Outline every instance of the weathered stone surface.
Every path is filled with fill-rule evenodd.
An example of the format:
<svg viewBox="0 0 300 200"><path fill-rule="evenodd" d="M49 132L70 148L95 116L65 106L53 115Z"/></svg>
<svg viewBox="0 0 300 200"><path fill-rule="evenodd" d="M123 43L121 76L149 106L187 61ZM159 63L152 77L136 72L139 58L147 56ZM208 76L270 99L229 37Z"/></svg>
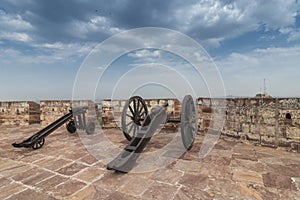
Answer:
<svg viewBox="0 0 300 200"><path fill-rule="evenodd" d="M6 169L0 172L1 175L7 177L12 177L16 174L22 173L31 169L33 167L29 165L24 165L26 164L22 165L21 165Z"/></svg>
<svg viewBox="0 0 300 200"><path fill-rule="evenodd" d="M7 184L0 188L0 199L4 199L12 195L13 195L13 194L26 189L26 187L20 184L14 183L11 183Z"/></svg>
<svg viewBox="0 0 300 200"><path fill-rule="evenodd" d="M75 174L83 169L87 167L88 166L75 162L73 163L72 163L58 170L57 171L57 172L62 174L64 175L68 175L70 176Z"/></svg>
<svg viewBox="0 0 300 200"><path fill-rule="evenodd" d="M62 184L61 184L55 187L55 191L53 191L55 196L64 197L66 197L82 189L82 188L87 185L82 182L77 181L73 180L69 180Z"/></svg>
<svg viewBox="0 0 300 200"><path fill-rule="evenodd" d="M279 172L277 171L280 171L282 175L292 177L300 177L300 166L298 165L293 165L295 164L289 165L291 164L285 164L284 166L280 164L272 164L268 165L268 171L269 171L275 174Z"/></svg>
<svg viewBox="0 0 300 200"><path fill-rule="evenodd" d="M191 174L185 173L180 180L179 183L189 188L192 188L205 189L208 185L209 178L207 176L200 174Z"/></svg>
<svg viewBox="0 0 300 200"><path fill-rule="evenodd" d="M121 174L111 173L107 173L99 180L93 183L93 184L103 188L103 189L110 190L114 191L121 187L121 186L127 182L127 179Z"/></svg>
<svg viewBox="0 0 300 200"><path fill-rule="evenodd" d="M30 154L32 155L27 155L25 156L21 159L20 160L27 163L32 163L36 161L44 158L46 156L42 154Z"/></svg>
<svg viewBox="0 0 300 200"><path fill-rule="evenodd" d="M182 160L180 160L175 164L174 169L181 171L193 172L197 173L195 172L201 172L202 168L201 170L201 164L200 162L190 161Z"/></svg>
<svg viewBox="0 0 300 200"><path fill-rule="evenodd" d="M112 191L110 191L103 189L102 188L95 185L90 185L86 187L75 193L69 197L69 199L76 200L80 199L84 200L97 199L107 199L110 193L111 195Z"/></svg>
<svg viewBox="0 0 300 200"><path fill-rule="evenodd" d="M8 178L2 177L0 179L0 188L5 186L6 185L7 185L11 182L7 179Z"/></svg>
<svg viewBox="0 0 300 200"><path fill-rule="evenodd" d="M7 199L8 200L22 200L26 199L31 200L35 199L46 200L55 200L57 199L53 197L41 192L33 191L35 190L26 189L26 190L15 195L14 195Z"/></svg>
<svg viewBox="0 0 300 200"><path fill-rule="evenodd" d="M53 176L40 182L37 184L35 186L44 190L45 191L55 191L55 187L58 185L62 184L68 180L68 179L59 175L54 175L56 176Z"/></svg>
<svg viewBox="0 0 300 200"><path fill-rule="evenodd" d="M18 166L18 162L8 159L1 159L0 166L0 172L5 170L13 168Z"/></svg>
<svg viewBox="0 0 300 200"><path fill-rule="evenodd" d="M88 165L91 165L97 162L98 160L93 156L89 154L85 156L80 159L79 161L84 163Z"/></svg>
<svg viewBox="0 0 300 200"><path fill-rule="evenodd" d="M133 196L139 196L149 188L154 182L153 180L137 176L131 176L126 182L123 186L122 185L118 191L119 191L126 194Z"/></svg>
<svg viewBox="0 0 300 200"><path fill-rule="evenodd" d="M172 199L174 198L176 193L178 189L178 187L177 186L173 186L168 184L159 183L155 182L157 183L152 184L148 190L142 195L142 199L159 199L163 200L168 199Z"/></svg>
<svg viewBox="0 0 300 200"><path fill-rule="evenodd" d="M42 167L46 166L52 163L53 163L56 158L54 157L44 157L41 159L33 162L34 164L39 166Z"/></svg>
<svg viewBox="0 0 300 200"><path fill-rule="evenodd" d="M70 162L70 161L64 159L58 158L60 159L57 159L51 162L44 165L43 166L44 168L55 171L71 163Z"/></svg>
<svg viewBox="0 0 300 200"><path fill-rule="evenodd" d="M176 184L181 177L182 177L183 173L183 172L175 170L169 169L161 169L156 171L149 177L153 179L153 180L157 180L163 182L174 184Z"/></svg>
<svg viewBox="0 0 300 200"><path fill-rule="evenodd" d="M114 192L110 194L107 198L109 200L121 199L124 200L122 199L127 200L142 200L142 198L138 197L136 197L126 194L119 192Z"/></svg>
<svg viewBox="0 0 300 200"><path fill-rule="evenodd" d="M237 186L236 181L231 180L229 179L217 178L215 179L211 179L209 180L208 189L204 191L208 192L211 196L212 196L217 199L219 198L228 199L232 199L230 198L237 199L239 196L239 194L237 190ZM231 192L228 192L229 191Z"/></svg>
<svg viewBox="0 0 300 200"><path fill-rule="evenodd" d="M247 160L256 161L258 160L256 155L256 151L253 149L240 149L238 148L234 150L234 155L233 153L232 158L238 159L242 159Z"/></svg>
<svg viewBox="0 0 300 200"><path fill-rule="evenodd" d="M233 170L233 175L232 179L236 181L242 182L246 182L255 184L259 184L261 185L263 184L263 180L261 174L260 174L256 172L251 171L239 168L237 168Z"/></svg>
<svg viewBox="0 0 300 200"><path fill-rule="evenodd" d="M40 172L29 177L23 180L22 182L27 185L34 185L54 175L54 173L46 171L41 171L43 172Z"/></svg>
<svg viewBox="0 0 300 200"><path fill-rule="evenodd" d="M6 127L0 136L0 193L0 199L10 198L11 199L18 198L19 194L24 194L37 200L36 195L41 194L41 200L53 197L59 199L170 199L299 199L299 174L300 158L298 153L286 152L282 150L250 145L233 141L229 138L218 140L217 148L212 150L205 158L199 158L198 153L205 135L201 134L197 135L193 149L181 157L155 171L140 173L121 174L106 170L106 163L102 160L97 161L90 156L78 136L68 134L64 128L49 136L43 148L34 151L30 149L15 149L9 145L15 141L27 137L39 129L35 126L30 125L28 130L21 127ZM128 143L124 138L120 130L111 129L109 134L114 134L113 139L117 146L123 146ZM173 134L162 134L159 138L166 142ZM68 171L67 166L71 166L75 163L79 164ZM243 159L243 154L249 154L250 159ZM157 150L158 146L151 144L152 150ZM74 156L77 152L78 156Z"/></svg>
<svg viewBox="0 0 300 200"><path fill-rule="evenodd" d="M296 188L296 189L299 193L300 196L300 178L291 177L293 178L291 178L293 183L293 184Z"/></svg>
<svg viewBox="0 0 300 200"><path fill-rule="evenodd" d="M250 171L261 173L265 171L266 169L266 165L262 163L258 162L254 162L250 160L238 159L232 159L230 165L230 167L235 168L241 168L241 167Z"/></svg>
<svg viewBox="0 0 300 200"><path fill-rule="evenodd" d="M188 200L192 199L197 200L201 200L205 199L209 200L210 199L214 199L214 194L209 194L208 192L201 190L193 188L185 187L184 186L180 188L178 192L177 192L175 197L174 200Z"/></svg>
<svg viewBox="0 0 300 200"><path fill-rule="evenodd" d="M18 181L24 182L25 181L31 178L32 177L36 176L38 174L43 174L45 171L36 167L35 167L33 168L32 168L28 170L21 173L15 174L12 178L13 180Z"/></svg>
<svg viewBox="0 0 300 200"><path fill-rule="evenodd" d="M292 184L292 180L291 177L286 176L278 174L279 173L267 173L262 175L263 179L264 186L269 187L277 188L282 189L296 190L296 187Z"/></svg>
<svg viewBox="0 0 300 200"><path fill-rule="evenodd" d="M204 157L206 158L200 159L201 164L202 163L207 163L219 166L228 166L230 163L231 162L231 158L219 156L211 155L207 155L209 156Z"/></svg>
<svg viewBox="0 0 300 200"><path fill-rule="evenodd" d="M248 184L240 182L237 183L239 194L240 192L239 198L246 199L257 199L261 200L268 199L278 199L278 195L275 190L275 192L268 191L266 188L262 188L261 186L257 186L252 184Z"/></svg>
<svg viewBox="0 0 300 200"><path fill-rule="evenodd" d="M74 176L74 177L86 182L90 182L94 181L94 180L99 178L99 177L104 175L107 171L105 171L96 167L90 167L88 168L87 168L81 171Z"/></svg>

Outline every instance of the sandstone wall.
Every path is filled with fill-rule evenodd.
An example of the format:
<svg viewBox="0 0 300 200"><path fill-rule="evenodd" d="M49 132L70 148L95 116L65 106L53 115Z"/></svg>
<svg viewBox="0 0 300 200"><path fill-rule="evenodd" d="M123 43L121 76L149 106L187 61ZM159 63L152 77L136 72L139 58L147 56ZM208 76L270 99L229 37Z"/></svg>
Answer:
<svg viewBox="0 0 300 200"><path fill-rule="evenodd" d="M102 127L105 128L112 128L121 127L121 118L124 105L125 107L126 100L103 100L101 103L101 107ZM161 105L167 101L169 105L166 109L167 109L167 112L171 118L180 118L181 106L180 102L176 99L144 99L148 109L148 114L154 106ZM179 124L177 123L168 123L164 128L167 130L175 130L178 128Z"/></svg>
<svg viewBox="0 0 300 200"><path fill-rule="evenodd" d="M223 134L231 137L240 138L244 140L253 141L263 145L278 146L286 146L294 149L300 151L300 98L233 98L231 99L226 99L225 122L223 129ZM199 98L198 100L200 124L200 130L206 130L210 127L211 118L215 110L219 109L219 106L212 106L211 103L212 100L207 98Z"/></svg>
<svg viewBox="0 0 300 200"><path fill-rule="evenodd" d="M69 111L72 107L83 106L89 106L89 110L87 113L86 117L89 118L95 117L98 110L97 106L94 102L87 100L80 100L76 101L66 100L44 100L46 101L41 101L40 105L41 113L40 117L41 121L41 126L44 127L58 119L69 112Z"/></svg>
<svg viewBox="0 0 300 200"><path fill-rule="evenodd" d="M28 125L41 122L40 121L40 105L34 102L30 101L14 101L10 102L0 102L0 125Z"/></svg>
<svg viewBox="0 0 300 200"><path fill-rule="evenodd" d="M249 141L253 141L260 144L275 146L285 146L300 150L300 98L235 98L221 99L199 98L196 101L198 113L198 130L204 133L210 128L214 127L213 121L219 121L211 119L216 116L223 118L225 122L222 131L223 135ZM42 128L69 112L72 106L89 106L94 112L87 112L88 118L99 119L103 128L121 127L121 119L122 111L126 101L124 100L104 100L99 104L100 108L99 111L102 115L98 115L98 109L96 104L91 101L76 101L64 100L53 100L49 101L41 101L40 105L34 102L29 101L15 102L0 102L0 124L5 125L27 125L41 122ZM179 101L175 99L145 99L149 112L153 106L160 105L168 101L169 105L167 108L167 112L171 118L180 118L181 110L181 106ZM174 131L179 127L179 123L167 123L164 129Z"/></svg>

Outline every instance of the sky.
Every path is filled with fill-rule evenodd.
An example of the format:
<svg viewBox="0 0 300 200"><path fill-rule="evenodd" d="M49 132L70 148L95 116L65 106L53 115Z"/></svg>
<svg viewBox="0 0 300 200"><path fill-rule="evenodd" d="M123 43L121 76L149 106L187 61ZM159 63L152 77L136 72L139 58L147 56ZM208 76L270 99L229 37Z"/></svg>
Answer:
<svg viewBox="0 0 300 200"><path fill-rule="evenodd" d="M243 0L236 1L232 0L176 0L172 1L150 0L113 0L107 1L93 0L0 0L0 100L35 100L58 99L72 99L74 87L80 68L87 59L93 49L112 36L137 28L150 27L159 27L179 32L191 38L202 46L216 65L223 84L226 95L254 97L256 93L263 92L264 88L263 82L265 78L267 92L276 97L300 97L300 0L276 0L272 1L258 0L247 1ZM139 94L149 97L162 97L177 93L182 93L185 89L181 87L170 89L167 82L163 84L156 84L156 80L148 77L160 77L172 83L176 80L181 80L183 74L187 76L183 81L189 80L194 85L199 84L199 88L194 88L197 96L210 96L209 88L214 91L213 86L207 85L205 91L205 81L207 77L193 78L193 71L188 73L189 63L177 55L157 49L140 49L125 54L113 61L103 76L95 70L95 76L100 77L95 90L95 99L111 97L111 91L118 91L118 98L127 98L137 80L141 80L135 90ZM162 76L162 72L167 69L166 75ZM173 66L175 70L163 66ZM83 93L78 98L86 98ZM149 85L141 84L143 80Z"/></svg>

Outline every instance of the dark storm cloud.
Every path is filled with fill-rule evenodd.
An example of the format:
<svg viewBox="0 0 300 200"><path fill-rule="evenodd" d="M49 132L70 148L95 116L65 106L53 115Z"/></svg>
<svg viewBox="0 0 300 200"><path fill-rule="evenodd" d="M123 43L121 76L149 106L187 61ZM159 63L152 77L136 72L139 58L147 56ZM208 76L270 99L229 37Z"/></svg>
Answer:
<svg viewBox="0 0 300 200"><path fill-rule="evenodd" d="M147 26L161 26L170 28L176 26L173 17L173 13L175 10L176 6L180 6L179 2L173 1L171 4L170 1L153 0L139 1L133 1L127 0L129 1L123 1L122 6L118 7L112 7L112 18L114 22L121 26L125 28L133 28ZM192 2L188 1L184 3Z"/></svg>
<svg viewBox="0 0 300 200"><path fill-rule="evenodd" d="M73 40L78 39L71 34L68 29L71 23L75 21L86 23L90 21L92 17L97 15L104 16L108 16L109 12L106 9L107 6L105 1L91 1L69 0L30 0L19 4L12 1L6 1L1 5L1 9L5 10L9 13L15 13L21 16L25 20L29 22L34 28L34 32L30 33L35 35L36 39L43 41L51 42L60 41L64 41L69 42ZM92 40L94 38L89 38Z"/></svg>
<svg viewBox="0 0 300 200"><path fill-rule="evenodd" d="M178 0L173 1L151 0L65 0L3 0L0 4L0 9L10 14L20 15L23 21L30 23L33 28L25 31L34 41L41 42L61 42L65 43L72 42L99 42L111 35L120 31L132 28L152 26L170 28L186 33L195 39L204 40L213 40L217 43L227 38L238 36L251 31L256 31L262 25L269 30L276 30L283 27L294 27L296 14L300 4L295 1L289 0L270 2L259 0L248 2L244 1L196 0L190 0L186 1ZM286 34L292 33L292 29L285 29Z"/></svg>
<svg viewBox="0 0 300 200"><path fill-rule="evenodd" d="M60 41L65 42L75 41L76 39L92 41L98 41L109 36L110 33L100 29L94 29L90 30L85 26L92 23L93 18L102 17L107 20L106 26L116 27L121 30L140 27L152 26L156 26L168 28L177 28L176 19L173 18L175 10L183 4L192 3L196 1L189 1L185 2L179 1L173 1L171 4L169 1L151 0L138 1L126 0L122 1L118 0L105 1L93 0L50 0L26 0L21 3L17 3L17 1L4 1L1 7L11 13L16 13L20 15L34 27L35 27L34 32L31 32L38 40L50 42ZM84 36L80 37L80 29L87 29ZM77 24L79 26L73 26Z"/></svg>

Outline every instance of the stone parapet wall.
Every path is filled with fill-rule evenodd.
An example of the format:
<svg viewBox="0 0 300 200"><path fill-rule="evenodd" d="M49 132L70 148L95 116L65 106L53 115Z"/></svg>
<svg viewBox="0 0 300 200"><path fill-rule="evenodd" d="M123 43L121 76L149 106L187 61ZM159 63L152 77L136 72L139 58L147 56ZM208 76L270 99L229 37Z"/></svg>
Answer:
<svg viewBox="0 0 300 200"><path fill-rule="evenodd" d="M125 106L126 100L104 100L101 103L102 128L116 128L121 127L121 120L123 108ZM167 101L169 106L166 109L166 110L168 114L171 118L180 118L181 109L181 105L179 101L176 99L144 99L148 109L148 113L150 113L151 109L152 108L158 105L161 105ZM178 128L179 124L177 123L167 123L164 128L167 130L175 130Z"/></svg>
<svg viewBox="0 0 300 200"><path fill-rule="evenodd" d="M300 98L232 98L230 99L226 99L225 122L223 129L223 134L231 137L240 138L244 140L253 141L263 145L278 146L286 146L300 150ZM221 107L217 105L212 105L209 103L215 99L199 98L198 101L199 114L200 124L200 130L207 130L210 126L211 119L215 111Z"/></svg>
<svg viewBox="0 0 300 200"><path fill-rule="evenodd" d="M32 124L41 122L40 121L40 105L37 103L30 101L11 101L9 102L0 102L0 125L17 125L26 126Z"/></svg>
<svg viewBox="0 0 300 200"><path fill-rule="evenodd" d="M41 121L41 126L44 127L58 119L69 112L70 111L72 107L84 106L88 106L89 110L86 116L88 118L94 117L97 115L94 113L98 113L98 109L96 104L93 102L89 100L78 100L74 101L68 100L44 100L46 101L41 101L40 105L41 109L41 113L40 117Z"/></svg>
<svg viewBox="0 0 300 200"><path fill-rule="evenodd" d="M220 121L224 120L224 125L222 131L223 135L249 141L253 141L260 144L275 146L286 146L300 149L300 98L231 98L223 99L197 98L196 103L198 114L198 130L204 134L209 128L213 128L214 123L219 120L212 120L212 118L217 116L221 117ZM103 100L98 105L100 110L93 101L47 100L49 101L41 101L40 104L28 101L16 102L0 102L0 125L27 125L40 122L42 127L46 126L62 116L68 113L72 106L88 106L96 112L88 112L87 117L99 120L103 128L112 128L121 127L121 116L126 100ZM161 105L167 101L169 105L166 109L170 118L180 118L181 110L181 103L176 99L145 99L149 112L151 108L157 105ZM164 128L173 131L178 129L180 123L167 123Z"/></svg>

